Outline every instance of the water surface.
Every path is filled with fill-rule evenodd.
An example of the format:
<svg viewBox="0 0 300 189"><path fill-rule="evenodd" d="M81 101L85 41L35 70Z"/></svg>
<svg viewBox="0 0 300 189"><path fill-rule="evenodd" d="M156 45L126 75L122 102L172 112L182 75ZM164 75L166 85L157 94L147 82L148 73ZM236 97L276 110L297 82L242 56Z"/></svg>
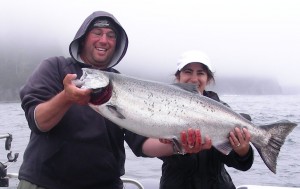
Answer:
<svg viewBox="0 0 300 189"><path fill-rule="evenodd" d="M300 187L300 127L296 127L292 133L287 138L285 143L281 149L278 159L277 166L277 174L273 174L265 165L255 149L255 160L251 169L245 173L231 168L227 168L236 186L248 184L255 185L268 185L279 186ZM239 112L248 113L252 118L254 123L259 126L260 125L271 123L284 119L300 124L300 95L295 95L245 96L239 96L225 95L220 98L229 104L234 111ZM0 103L0 134L10 133L14 135L11 149L13 153L17 152L20 154L17 162L9 166L8 172L18 172L21 163L24 150L28 142L30 132L25 119L24 113L21 108L19 103ZM132 178L137 180L144 184L146 188L158 188L159 180L161 173L161 160L154 158L145 158L135 157L126 144L127 161L126 159L126 173L124 177ZM5 140L0 139L0 161L3 162L7 161L6 155L9 151L5 151L4 144ZM10 186L17 186L17 179L11 179Z"/></svg>

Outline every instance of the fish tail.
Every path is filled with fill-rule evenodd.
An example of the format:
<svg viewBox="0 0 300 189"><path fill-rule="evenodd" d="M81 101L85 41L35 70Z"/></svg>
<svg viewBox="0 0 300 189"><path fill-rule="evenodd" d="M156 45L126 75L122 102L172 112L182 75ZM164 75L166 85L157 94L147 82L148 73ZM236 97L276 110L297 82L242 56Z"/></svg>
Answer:
<svg viewBox="0 0 300 189"><path fill-rule="evenodd" d="M276 168L278 155L281 148L284 143L286 138L289 134L297 125L297 124L291 122L286 120L283 120L272 124L260 126L260 128L264 130L268 133L272 135L269 137L267 142L261 142L265 144L261 144L259 145L253 143L263 160L266 165L272 172L276 174Z"/></svg>

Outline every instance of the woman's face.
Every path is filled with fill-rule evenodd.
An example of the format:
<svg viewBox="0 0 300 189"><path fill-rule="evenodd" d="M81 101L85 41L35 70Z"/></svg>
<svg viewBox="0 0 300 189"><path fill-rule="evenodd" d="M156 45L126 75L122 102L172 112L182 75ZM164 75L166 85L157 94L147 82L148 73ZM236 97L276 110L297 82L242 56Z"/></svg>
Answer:
<svg viewBox="0 0 300 189"><path fill-rule="evenodd" d="M199 63L190 63L184 67L180 72L180 73L176 79L177 79L177 82L182 83L190 83L195 84L199 87L198 88L199 91L202 95L205 88L209 83L208 76L206 72L203 67L203 64Z"/></svg>

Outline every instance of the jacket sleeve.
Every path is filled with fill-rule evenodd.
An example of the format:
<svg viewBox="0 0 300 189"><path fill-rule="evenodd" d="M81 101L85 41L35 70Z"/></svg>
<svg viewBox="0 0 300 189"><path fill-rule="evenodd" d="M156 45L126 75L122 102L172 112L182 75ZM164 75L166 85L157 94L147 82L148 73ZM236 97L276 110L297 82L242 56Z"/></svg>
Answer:
<svg viewBox="0 0 300 189"><path fill-rule="evenodd" d="M33 131L37 133L41 133L37 127L35 122L34 113L35 107L39 104L44 102L55 96L58 92L62 90L63 85L62 84L62 80L60 74L57 70L58 61L53 58L51 59L46 59L40 64L29 78L26 83L21 89L20 91L21 105L23 109L30 128Z"/></svg>
<svg viewBox="0 0 300 189"><path fill-rule="evenodd" d="M148 138L134 133L130 131L126 130L125 131L125 140L126 142L129 146L135 155L139 157L149 157L143 153L142 147L144 143Z"/></svg>
<svg viewBox="0 0 300 189"><path fill-rule="evenodd" d="M234 168L242 171L246 171L250 169L253 163L254 159L254 155L252 146L251 145L248 152L244 157L240 157L237 153L232 150L227 156L223 154L220 155L222 156L221 158L224 164L225 164L229 167L233 167Z"/></svg>

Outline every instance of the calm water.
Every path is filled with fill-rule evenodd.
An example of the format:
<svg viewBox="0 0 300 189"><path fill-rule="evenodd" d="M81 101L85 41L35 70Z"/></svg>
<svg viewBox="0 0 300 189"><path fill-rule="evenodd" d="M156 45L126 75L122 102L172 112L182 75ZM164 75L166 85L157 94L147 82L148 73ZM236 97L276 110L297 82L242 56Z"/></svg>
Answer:
<svg viewBox="0 0 300 189"><path fill-rule="evenodd" d="M292 133L288 137L280 152L277 164L277 174L274 174L266 167L256 151L255 152L255 161L251 169L246 172L241 172L231 168L227 168L236 186L247 184L258 185L270 185L296 187L300 187L300 127L296 127ZM255 124L258 125L270 123L284 119L300 124L300 95L282 96L224 96L220 98L229 104L233 110L250 114ZM24 115L19 103L0 103L0 134L11 133L13 136L12 148L11 149L13 153L20 153L17 163L9 165L8 172L13 173L17 173L22 160L23 153L29 138L29 132ZM158 188L159 179L161 174L161 160L154 158L139 158L134 156L130 149L126 146L127 150L126 171L125 177L132 178L137 180L144 184L145 188ZM4 147L4 139L0 139L0 161L3 162L7 160L6 156L7 152ZM17 186L17 179L10 180L10 186Z"/></svg>

